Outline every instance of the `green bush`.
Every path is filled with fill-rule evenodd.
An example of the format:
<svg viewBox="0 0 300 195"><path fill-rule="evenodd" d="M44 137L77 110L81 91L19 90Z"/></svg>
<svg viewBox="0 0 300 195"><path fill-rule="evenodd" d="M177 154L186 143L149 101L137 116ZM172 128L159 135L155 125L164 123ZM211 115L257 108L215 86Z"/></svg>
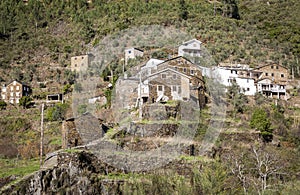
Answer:
<svg viewBox="0 0 300 195"><path fill-rule="evenodd" d="M19 106L22 106L24 108L28 108L30 106L32 99L31 97L27 96L22 96L24 97L20 98L19 102Z"/></svg>
<svg viewBox="0 0 300 195"><path fill-rule="evenodd" d="M68 105L63 103L59 103L57 104L53 107L47 108L45 116L45 119L49 121L60 121L65 119L65 114L67 110L68 106Z"/></svg>
<svg viewBox="0 0 300 195"><path fill-rule="evenodd" d="M5 110L7 105L5 101L1 100L0 101L0 110Z"/></svg>
<svg viewBox="0 0 300 195"><path fill-rule="evenodd" d="M264 141L268 142L272 141L273 136L272 133L271 124L270 120L267 115L266 111L261 108L256 108L253 113L250 122L250 127L253 128L254 128L260 131L262 136L264 140Z"/></svg>

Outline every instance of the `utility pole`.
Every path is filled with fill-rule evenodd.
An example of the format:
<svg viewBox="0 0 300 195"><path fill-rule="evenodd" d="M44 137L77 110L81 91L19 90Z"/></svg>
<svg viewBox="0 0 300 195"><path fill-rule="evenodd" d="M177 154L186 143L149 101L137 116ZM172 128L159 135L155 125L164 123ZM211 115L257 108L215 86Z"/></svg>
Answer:
<svg viewBox="0 0 300 195"><path fill-rule="evenodd" d="M139 80L140 78L139 85L139 96L141 96L137 98L139 98L139 118L141 121L142 117L142 106L143 102L142 95L142 90L141 92L142 88L142 85L141 87L142 83L142 77L141 79L142 75L141 76L142 72L141 70L139 76L140 77Z"/></svg>
<svg viewBox="0 0 300 195"><path fill-rule="evenodd" d="M41 114L41 128L40 143L40 168L42 167L43 161L43 147L44 131L43 127L44 117L44 103L42 103Z"/></svg>

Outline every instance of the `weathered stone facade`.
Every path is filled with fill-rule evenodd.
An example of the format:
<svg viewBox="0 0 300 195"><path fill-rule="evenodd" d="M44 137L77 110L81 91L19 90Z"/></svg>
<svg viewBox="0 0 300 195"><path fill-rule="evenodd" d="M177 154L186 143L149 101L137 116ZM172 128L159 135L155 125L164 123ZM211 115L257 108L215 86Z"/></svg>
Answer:
<svg viewBox="0 0 300 195"><path fill-rule="evenodd" d="M91 63L91 62L94 58L95 57L91 54L86 54L88 55L83 55L71 57L71 70L74 71L78 72L81 71L86 71L88 67Z"/></svg>
<svg viewBox="0 0 300 195"><path fill-rule="evenodd" d="M205 85L202 74L201 69L196 65L191 62L182 56L171 59L159 64L151 69L151 74L144 77L143 80L144 83L148 83L149 89L149 94L144 94L143 98L148 98L148 102L152 103L157 102L163 100L182 100L187 101L191 99L197 102L201 108L205 103L205 97L204 93L205 89Z"/></svg>
<svg viewBox="0 0 300 195"><path fill-rule="evenodd" d="M257 80L257 91L269 97L275 97L279 99L287 99L286 86L288 82L289 73L287 68L277 64L268 64L270 65L261 66L256 69L254 69L262 73L261 74L260 76Z"/></svg>

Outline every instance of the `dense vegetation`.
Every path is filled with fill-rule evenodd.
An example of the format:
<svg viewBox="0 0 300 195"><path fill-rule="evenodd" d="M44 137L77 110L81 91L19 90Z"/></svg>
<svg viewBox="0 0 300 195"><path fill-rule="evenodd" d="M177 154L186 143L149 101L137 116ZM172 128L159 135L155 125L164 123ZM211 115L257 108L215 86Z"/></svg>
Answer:
<svg viewBox="0 0 300 195"><path fill-rule="evenodd" d="M0 82L9 82L12 78L27 82L34 88L33 99L45 99L46 94L45 90L54 86L66 95L73 90L78 93L83 89L79 82L74 84L75 74L68 70L71 56L84 53L98 44L106 36L134 26L158 24L163 27L172 26L186 31L200 40L209 51L216 62L227 62L246 63L254 67L272 60L289 68L299 77L300 71L298 59L300 58L300 2L296 0L271 0L267 1L239 0L222 0L217 1L199 0L129 0L125 1L113 0L93 0L90 4L83 0L74 0L70 1L60 0L29 0L27 4L17 0L0 0ZM134 179L124 185L124 191L128 193L134 192L144 194L148 192L158 193L171 192L215 194L257 193L276 192L285 194L294 192L295 183L299 185L299 160L300 142L299 123L300 109L280 102L276 105L258 95L254 99L256 105L249 103L249 99L238 92L237 86L232 86L227 94L229 110L226 121L228 134L237 131L246 133L251 129L259 133L265 145L257 150L248 147L240 148L241 143L232 146L232 153L215 159L205 165L203 169L195 171L188 181L176 174L166 175L152 174L143 182ZM23 164L22 160L38 156L39 148L39 127L40 113L38 108L25 109L29 106L30 99L24 99L18 108L0 101L1 118L0 123L1 168L5 169L15 162ZM45 152L60 148L60 121L64 119L68 105L59 104L44 111L47 122L46 130ZM280 173L261 176L256 161L271 155L276 168L280 168ZM100 74L105 80L113 68L115 73L122 73L122 68L116 60ZM199 128L199 139L209 124L209 119ZM154 51L152 57L167 57L166 52ZM0 175L4 178L10 174L22 175L19 170ZM87 110L83 105L77 112L83 113ZM272 187L268 188L263 182L264 177ZM111 90L105 90L106 97L111 97ZM274 140L279 142L276 146L270 145ZM105 107L110 107L110 98L109 100ZM12 162L5 158L13 158ZM35 170L38 162L34 162ZM235 191L230 189L235 185ZM203 110L202 117L206 114ZM238 166L243 167L240 171Z"/></svg>
<svg viewBox="0 0 300 195"><path fill-rule="evenodd" d="M70 56L83 53L99 43L101 39L105 36L133 26L157 24L164 26L174 26L187 31L193 36L202 41L209 50L217 62L225 61L247 63L255 67L269 59L289 67L294 67L295 74L299 73L299 68L298 60L300 52L300 30L299 11L300 3L296 0L283 1L277 0L263 1L241 0L211 1L202 0L194 1L190 0L146 1L137 0L125 1L113 1L95 0L88 4L85 0L68 1L58 0L51 1L47 0L39 1L29 0L27 4L16 0L1 0L0 5L1 12L0 23L0 55L1 80L8 81L13 78L29 82L50 80L60 83L68 82L63 68L69 64Z"/></svg>

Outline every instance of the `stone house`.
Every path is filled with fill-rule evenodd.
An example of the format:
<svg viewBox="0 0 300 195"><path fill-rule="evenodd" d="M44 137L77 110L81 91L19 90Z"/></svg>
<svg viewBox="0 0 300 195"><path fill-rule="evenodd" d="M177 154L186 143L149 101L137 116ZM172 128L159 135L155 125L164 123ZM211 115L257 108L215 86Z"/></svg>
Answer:
<svg viewBox="0 0 300 195"><path fill-rule="evenodd" d="M29 86L18 81L14 80L6 86L3 86L1 90L1 97L6 103L17 104L18 104L20 99L24 96L29 96L31 92L31 90Z"/></svg>
<svg viewBox="0 0 300 195"><path fill-rule="evenodd" d="M117 109L130 109L136 107L138 95L138 89L139 79L134 77L129 77L131 78L119 78L115 86L115 92L113 100L113 107Z"/></svg>
<svg viewBox="0 0 300 195"><path fill-rule="evenodd" d="M261 74L258 78L256 84L257 82L257 92L261 93L269 97L274 97L284 99L288 98L287 97L286 88L288 81L289 74L288 69L280 65L276 64L272 63L274 64L270 64L262 66L261 66L253 70L261 72Z"/></svg>
<svg viewBox="0 0 300 195"><path fill-rule="evenodd" d="M202 75L202 73L198 66L194 64L190 61L184 57L180 56L165 61L151 68L149 75L147 74L142 78L138 89L139 93L139 99L143 99L143 103L151 103L170 100L180 100L187 101L192 100L198 103L200 107L204 106L205 102L204 89L205 91L205 84Z"/></svg>
<svg viewBox="0 0 300 195"><path fill-rule="evenodd" d="M94 56L91 54L85 54L87 55L83 55L71 57L71 70L74 71L78 72L83 71L87 71L88 67L90 66L92 61L94 60Z"/></svg>

